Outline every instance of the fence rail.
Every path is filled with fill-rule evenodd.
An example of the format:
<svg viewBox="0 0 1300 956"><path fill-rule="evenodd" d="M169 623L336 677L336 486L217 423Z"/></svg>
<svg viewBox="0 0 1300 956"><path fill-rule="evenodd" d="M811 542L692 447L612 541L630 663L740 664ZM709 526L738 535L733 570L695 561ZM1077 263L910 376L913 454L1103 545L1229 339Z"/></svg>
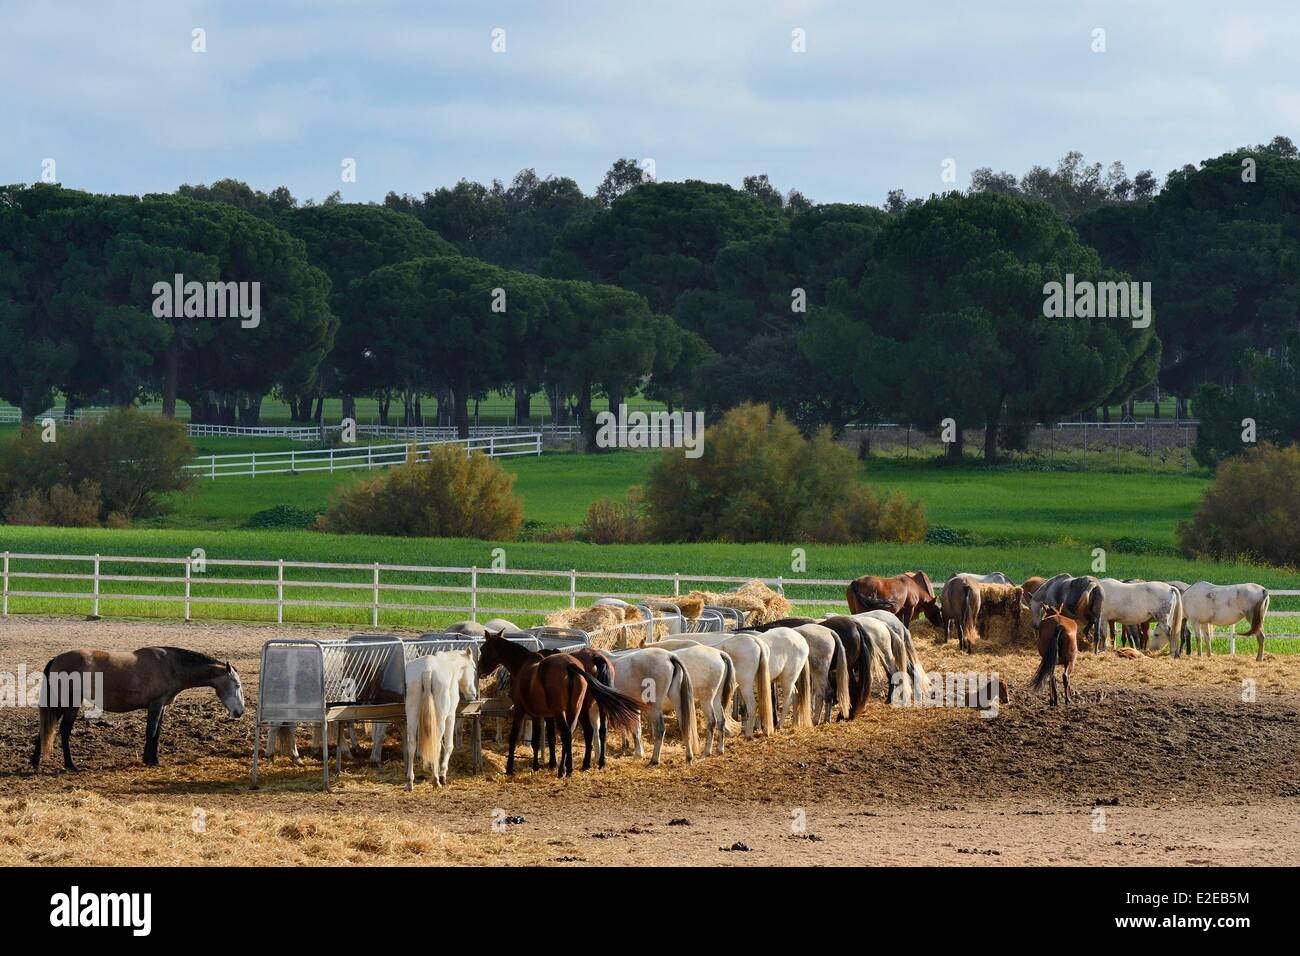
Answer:
<svg viewBox="0 0 1300 956"><path fill-rule="evenodd" d="M437 614L462 614L472 620L507 615L541 616L599 598L620 598L631 603L681 596L684 585L737 585L760 579L800 608L844 608L843 597L827 598L825 588L843 589L843 579L826 579L598 571L519 569L305 561L15 553L0 554L1 614L9 616L11 599L42 599L90 602L91 617L99 617L102 604L112 602L167 602L180 605L184 621L190 621L194 605L275 608L275 623L284 623L286 608L342 608L368 613L370 626L379 627L381 613L398 611ZM89 573L26 569L15 566L21 562L88 563ZM204 589L225 586L259 589L262 596L195 593ZM303 591L354 592L354 600L295 597ZM158 585L152 594L105 589L104 584ZM253 577L213 574L221 569L263 569L269 573ZM139 565L176 569L172 574L122 572ZM51 589L45 582L84 582L86 587L73 591ZM1269 589L1271 598L1300 598L1300 589ZM336 580L310 575L314 571L354 574L355 580ZM1269 618L1300 618L1300 610L1270 610ZM535 581L538 586L505 585L502 578ZM1267 633L1267 639L1298 639L1299 633ZM35 582L34 589L15 589L14 581ZM106 572L105 565L120 566L115 573ZM583 583L599 581L599 590ZM1235 636L1228 634L1231 645L1235 651Z"/></svg>
<svg viewBox="0 0 1300 956"><path fill-rule="evenodd" d="M331 472L361 468L371 469L403 463L411 454L417 460L428 460L432 448L453 445L463 446L467 454L477 451L494 458L542 454L541 435L534 433L450 440L363 446L346 446L326 449L241 453L200 456L186 468L200 477L214 479L224 477L249 476L327 471Z"/></svg>

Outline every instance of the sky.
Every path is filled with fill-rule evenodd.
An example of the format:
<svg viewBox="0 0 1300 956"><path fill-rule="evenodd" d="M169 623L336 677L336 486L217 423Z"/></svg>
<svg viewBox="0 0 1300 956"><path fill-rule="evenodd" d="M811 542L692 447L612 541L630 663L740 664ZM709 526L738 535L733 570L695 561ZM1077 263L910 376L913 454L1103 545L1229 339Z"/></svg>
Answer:
<svg viewBox="0 0 1300 956"><path fill-rule="evenodd" d="M618 156L652 161L657 179L740 183L745 175L765 172L782 191L795 187L816 202L882 203L890 188L921 196L967 186L971 171L983 165L1020 174L1034 164L1053 166L1066 151L1158 174L1281 134L1300 140L1300 5L1293 0L1129 2L808 2L707 0L474 2L107 0L88 2L0 0L0 183L34 182L48 169L63 185L91 191L142 194L233 176L265 191L283 183L300 199L340 192L346 201L380 201L390 191L418 194L463 179L507 181L522 168L571 177L590 193ZM355 162L355 181L344 181L346 160ZM201 30L206 52L195 52L195 30Z"/></svg>

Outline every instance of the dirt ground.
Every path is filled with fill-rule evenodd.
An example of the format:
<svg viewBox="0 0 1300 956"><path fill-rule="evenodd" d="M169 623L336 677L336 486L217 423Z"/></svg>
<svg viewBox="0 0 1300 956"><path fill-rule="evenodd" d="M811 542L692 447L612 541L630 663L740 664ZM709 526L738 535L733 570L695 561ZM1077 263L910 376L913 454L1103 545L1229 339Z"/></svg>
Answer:
<svg viewBox="0 0 1300 956"><path fill-rule="evenodd" d="M563 782L527 769L508 780L496 751L479 777L454 758L450 784L440 791L421 778L412 794L403 790L399 745L390 737L382 772L355 759L329 794L320 790L320 762L308 754L301 768L279 758L254 791L249 780L260 645L271 636L347 635L332 629L13 617L0 622L0 672L39 671L56 652L78 646L129 649L154 644L179 645L232 660L242 675L249 712L233 721L207 689L185 692L166 715L158 769L142 766L144 712L79 721L72 740L80 771L63 774L57 755L37 774L28 765L37 720L33 708L0 707L0 864L570 864L925 864L958 865L1043 864L1270 865L1294 862L1300 837L1300 657L1123 660L1112 653L1080 658L1073 707L1054 709L1026 686L1038 658L1032 650L963 655L917 631L921 656L929 671L996 671L1007 678L1013 699L991 720L970 709L890 707L878 698L860 719L749 740L729 738L726 754L687 763L674 741L657 769L628 755Z"/></svg>

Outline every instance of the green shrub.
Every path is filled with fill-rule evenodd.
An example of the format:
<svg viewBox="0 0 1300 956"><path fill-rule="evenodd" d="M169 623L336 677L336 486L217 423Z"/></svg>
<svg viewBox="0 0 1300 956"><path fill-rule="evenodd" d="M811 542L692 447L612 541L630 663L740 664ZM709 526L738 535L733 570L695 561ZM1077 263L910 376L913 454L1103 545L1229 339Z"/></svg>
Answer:
<svg viewBox="0 0 1300 956"><path fill-rule="evenodd" d="M482 453L467 455L458 445L433 446L428 461L409 461L344 488L314 525L327 532L426 537L468 537L489 540L511 540L517 536L522 525L522 503L513 494L514 477Z"/></svg>
<svg viewBox="0 0 1300 956"><path fill-rule="evenodd" d="M318 516L318 512L300 508L286 504L279 504L270 508L259 511L250 516L243 527L251 529L308 529L314 524Z"/></svg>
<svg viewBox="0 0 1300 956"><path fill-rule="evenodd" d="M86 481L99 485L98 521L115 512L128 521L164 512L164 495L186 488L193 478L187 468L195 453L182 424L131 408L110 410L100 421L77 425L59 425L53 442L42 441L43 429L37 425L25 425L15 439L0 449L0 500L7 505L20 495L28 499L33 491L43 492L47 503L56 484L80 490Z"/></svg>
<svg viewBox="0 0 1300 956"><path fill-rule="evenodd" d="M1279 566L1300 567L1300 449L1295 445L1285 448L1265 444L1219 464L1214 484L1206 491L1194 518L1178 526L1178 542L1184 553L1191 557L1229 560L1239 558L1252 559Z"/></svg>
<svg viewBox="0 0 1300 956"><path fill-rule="evenodd" d="M644 498L640 486L632 486L628 491L622 504L604 498L596 500L589 506L581 533L584 540L597 544L630 544L642 541L645 535Z"/></svg>
<svg viewBox="0 0 1300 956"><path fill-rule="evenodd" d="M871 540L916 541L925 538L926 526L923 506L896 495L885 498L863 484L860 463L824 429L807 441L781 412L774 415L766 405L746 404L732 409L716 424L707 429L700 458L686 458L680 450L667 450L652 468L646 495L648 537L658 541L762 541L846 543Z"/></svg>

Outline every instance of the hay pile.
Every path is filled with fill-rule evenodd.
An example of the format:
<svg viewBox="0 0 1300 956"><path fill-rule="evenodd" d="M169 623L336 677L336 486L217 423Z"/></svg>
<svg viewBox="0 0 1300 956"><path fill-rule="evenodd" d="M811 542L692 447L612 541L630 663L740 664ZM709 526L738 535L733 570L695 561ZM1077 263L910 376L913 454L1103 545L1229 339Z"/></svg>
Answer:
<svg viewBox="0 0 1300 956"><path fill-rule="evenodd" d="M693 591L684 598L670 599L678 602L679 606L685 601L698 601L701 607L706 604L728 607L743 612L745 625L750 626L769 622L792 616L793 606L786 598L759 580L752 580L733 591L720 593L703 591Z"/></svg>
<svg viewBox="0 0 1300 956"><path fill-rule="evenodd" d="M646 640L645 620L640 610L632 604L624 606L604 604L585 608L566 609L549 614L544 621L547 626L570 627L581 629L591 637L593 646L606 649L642 646ZM656 619L654 626L654 640L666 639L669 632L668 623Z"/></svg>

